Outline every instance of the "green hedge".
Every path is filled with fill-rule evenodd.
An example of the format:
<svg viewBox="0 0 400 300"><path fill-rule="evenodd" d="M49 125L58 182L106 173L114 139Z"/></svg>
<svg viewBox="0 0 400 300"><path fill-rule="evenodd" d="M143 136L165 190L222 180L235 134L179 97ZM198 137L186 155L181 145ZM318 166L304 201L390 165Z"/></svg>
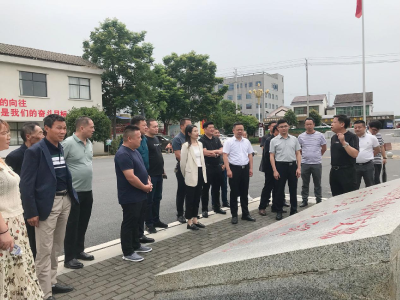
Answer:
<svg viewBox="0 0 400 300"><path fill-rule="evenodd" d="M115 138L117 139L113 139L110 147L110 154L114 156L117 151L120 143L123 136L124 135L120 135Z"/></svg>

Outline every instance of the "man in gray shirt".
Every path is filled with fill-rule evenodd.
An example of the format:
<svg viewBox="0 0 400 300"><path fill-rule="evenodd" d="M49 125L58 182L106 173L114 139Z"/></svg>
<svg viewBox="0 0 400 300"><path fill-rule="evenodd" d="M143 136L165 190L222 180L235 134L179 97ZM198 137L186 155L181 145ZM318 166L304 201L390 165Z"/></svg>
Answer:
<svg viewBox="0 0 400 300"><path fill-rule="evenodd" d="M299 207L304 207L308 205L309 188L310 178L312 174L314 186L314 193L316 198L316 202L320 203L322 199L321 183L322 171L322 164L321 162L323 154L325 153L327 148L325 139L323 134L314 130L315 123L313 118L306 118L305 123L306 132L299 135L298 140L300 144L302 157L301 174L303 184L302 187L302 203Z"/></svg>
<svg viewBox="0 0 400 300"><path fill-rule="evenodd" d="M277 123L279 134L271 140L270 147L270 160L273 171L274 178L276 179L275 186L276 192L275 203L272 204L276 209L277 213L276 217L277 221L282 219L283 207L285 199L285 191L286 181L288 181L291 206L290 211L290 215L297 213L297 181L301 174L301 160L300 145L297 138L288 134L289 126L286 120L280 119Z"/></svg>
<svg viewBox="0 0 400 300"><path fill-rule="evenodd" d="M64 151L64 155L66 163L72 175L72 184L78 195L79 203L73 203L71 209L66 229L64 244L65 256L64 265L66 268L77 269L82 268L83 264L76 259L87 260L94 260L94 256L84 252L84 245L85 235L91 214L93 202L92 187L93 168L92 165L93 151L92 144L90 140L95 130L93 121L89 117L83 116L76 119L76 130L74 134L63 141L62 144Z"/></svg>

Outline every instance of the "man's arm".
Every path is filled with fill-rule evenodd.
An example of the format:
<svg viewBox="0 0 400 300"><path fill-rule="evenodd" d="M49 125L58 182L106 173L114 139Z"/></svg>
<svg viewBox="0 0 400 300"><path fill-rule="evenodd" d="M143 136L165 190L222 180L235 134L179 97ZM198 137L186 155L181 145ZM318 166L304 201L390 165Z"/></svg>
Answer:
<svg viewBox="0 0 400 300"><path fill-rule="evenodd" d="M382 145L381 148L382 157L383 161L383 164L386 164L387 160L386 151L384 145Z"/></svg>
<svg viewBox="0 0 400 300"><path fill-rule="evenodd" d="M381 148L382 147L378 146L373 148L374 153L374 157L375 156L379 153L381 152Z"/></svg>
<svg viewBox="0 0 400 300"><path fill-rule="evenodd" d="M325 144L321 146L321 156L323 156L327 149L327 145Z"/></svg>
<svg viewBox="0 0 400 300"><path fill-rule="evenodd" d="M181 159L181 150L175 150L174 153L177 160L180 161Z"/></svg>
<svg viewBox="0 0 400 300"><path fill-rule="evenodd" d="M296 153L297 168L296 173L297 178L299 178L301 175L301 159L302 155L301 154L301 150L297 150Z"/></svg>
<svg viewBox="0 0 400 300"><path fill-rule="evenodd" d="M275 153L270 153L270 161L273 171L274 178L277 180L281 177L280 176L276 168L275 159Z"/></svg>
<svg viewBox="0 0 400 300"><path fill-rule="evenodd" d="M146 185L141 182L139 178L135 175L134 174L134 170L132 169L128 169L122 171L125 177L130 184L135 187L147 193L151 191L151 184L149 183Z"/></svg>
<svg viewBox="0 0 400 300"><path fill-rule="evenodd" d="M253 175L253 156L252 154L248 154L249 160L249 176L252 177Z"/></svg>
<svg viewBox="0 0 400 300"><path fill-rule="evenodd" d="M232 172L229 165L228 155L227 153L223 153L223 159L225 168L227 171L227 176L228 178L232 178Z"/></svg>
<svg viewBox="0 0 400 300"><path fill-rule="evenodd" d="M355 145L351 146L350 143L345 147L344 148L348 155L349 155L353 158L357 158L358 155L360 151L352 146L356 146ZM345 137L344 134L340 133L337 134L340 143L344 146L346 145ZM358 140L357 136L355 137L357 140L357 149L358 147Z"/></svg>
<svg viewBox="0 0 400 300"><path fill-rule="evenodd" d="M68 157L68 155L70 151L70 147L68 142L69 141L65 140L61 142L62 148L63 146L63 150L65 161Z"/></svg>

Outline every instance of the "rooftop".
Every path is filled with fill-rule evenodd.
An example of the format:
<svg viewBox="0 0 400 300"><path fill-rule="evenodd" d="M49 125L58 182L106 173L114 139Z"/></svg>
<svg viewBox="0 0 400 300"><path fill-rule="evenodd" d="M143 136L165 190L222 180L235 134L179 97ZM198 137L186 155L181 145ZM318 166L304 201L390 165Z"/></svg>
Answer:
<svg viewBox="0 0 400 300"><path fill-rule="evenodd" d="M334 105L343 104L347 104L362 103L363 101L363 93L355 93L351 94L348 94L336 95L334 102ZM373 102L373 92L367 92L366 95L366 102L372 104Z"/></svg>
<svg viewBox="0 0 400 300"><path fill-rule="evenodd" d="M326 94L320 94L318 95L309 95L309 102L319 102L323 101L326 97ZM307 102L307 96L297 96L292 100L292 104L295 103L303 102Z"/></svg>

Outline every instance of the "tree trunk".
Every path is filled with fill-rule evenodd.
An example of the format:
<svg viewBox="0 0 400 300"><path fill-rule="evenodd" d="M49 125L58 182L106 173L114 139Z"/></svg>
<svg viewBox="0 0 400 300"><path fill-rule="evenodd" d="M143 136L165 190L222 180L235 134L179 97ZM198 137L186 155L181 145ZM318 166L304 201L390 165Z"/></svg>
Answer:
<svg viewBox="0 0 400 300"><path fill-rule="evenodd" d="M114 108L113 115L112 123L113 135L113 139L116 139L116 108Z"/></svg>
<svg viewBox="0 0 400 300"><path fill-rule="evenodd" d="M168 130L169 122L164 122L164 135L168 135Z"/></svg>

